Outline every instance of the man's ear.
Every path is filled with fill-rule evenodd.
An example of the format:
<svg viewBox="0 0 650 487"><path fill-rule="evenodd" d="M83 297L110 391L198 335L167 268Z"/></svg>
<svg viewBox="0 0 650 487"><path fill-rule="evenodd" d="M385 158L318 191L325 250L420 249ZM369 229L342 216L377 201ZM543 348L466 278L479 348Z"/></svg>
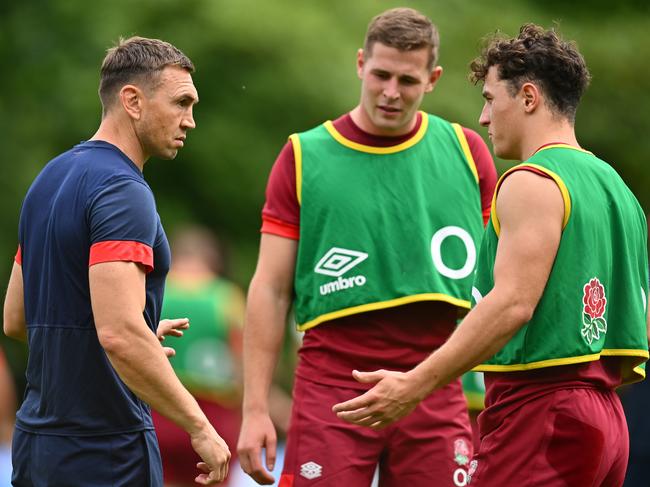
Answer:
<svg viewBox="0 0 650 487"><path fill-rule="evenodd" d="M425 91L427 93L432 91L443 73L443 68L440 66L435 66L430 73L429 77Z"/></svg>
<svg viewBox="0 0 650 487"><path fill-rule="evenodd" d="M365 63L364 54L364 50L360 48L357 52L357 63L356 61L357 73L359 79L362 79L362 75L364 63Z"/></svg>
<svg viewBox="0 0 650 487"><path fill-rule="evenodd" d="M520 92L524 106L525 112L530 113L534 112L537 108L542 102L542 96L541 92L538 87L534 83L530 82L526 82L521 86Z"/></svg>
<svg viewBox="0 0 650 487"><path fill-rule="evenodd" d="M119 95L120 103L125 111L132 119L137 120L141 118L143 95L142 91L137 86L131 85L125 85L120 89Z"/></svg>

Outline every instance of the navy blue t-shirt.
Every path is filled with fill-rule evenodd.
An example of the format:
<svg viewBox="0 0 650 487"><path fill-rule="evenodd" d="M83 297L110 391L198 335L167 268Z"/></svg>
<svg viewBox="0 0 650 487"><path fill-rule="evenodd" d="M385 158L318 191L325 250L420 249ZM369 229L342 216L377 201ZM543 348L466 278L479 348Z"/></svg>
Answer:
<svg viewBox="0 0 650 487"><path fill-rule="evenodd" d="M153 429L149 407L132 393L115 372L98 340L91 307L88 272L90 265L110 261L131 261L140 263L146 270L146 300L144 318L154 333L159 320L165 280L170 264L170 248L156 209L153 194L136 165L114 145L100 141L88 141L80 144L49 162L32 184L23 203L19 227L19 254L16 259L22 266L29 353L25 399L17 415L16 428L30 432L61 435L88 435L109 434Z"/></svg>

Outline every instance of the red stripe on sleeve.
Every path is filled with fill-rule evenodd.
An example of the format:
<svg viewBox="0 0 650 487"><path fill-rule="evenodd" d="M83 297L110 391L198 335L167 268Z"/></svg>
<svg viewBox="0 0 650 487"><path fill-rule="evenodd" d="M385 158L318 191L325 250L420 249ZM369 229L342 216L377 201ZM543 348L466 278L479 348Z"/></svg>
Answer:
<svg viewBox="0 0 650 487"><path fill-rule="evenodd" d="M146 273L153 271L153 249L149 246L140 242L128 241L104 241L96 243L91 246L89 260L89 266L100 263L118 261L129 261L138 263L144 266Z"/></svg>
<svg viewBox="0 0 650 487"><path fill-rule="evenodd" d="M20 245L19 245L14 259L17 264L22 265L22 253Z"/></svg>
<svg viewBox="0 0 650 487"><path fill-rule="evenodd" d="M299 240L299 233L300 231L299 226L294 225L272 217L263 214L261 233L271 234L295 240Z"/></svg>

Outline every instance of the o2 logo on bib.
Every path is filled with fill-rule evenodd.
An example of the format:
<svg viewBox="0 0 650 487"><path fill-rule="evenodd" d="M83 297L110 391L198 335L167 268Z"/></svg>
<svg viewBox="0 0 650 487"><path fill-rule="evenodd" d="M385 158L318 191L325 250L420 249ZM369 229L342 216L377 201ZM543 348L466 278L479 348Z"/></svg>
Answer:
<svg viewBox="0 0 650 487"><path fill-rule="evenodd" d="M462 279L470 275L474 271L477 256L476 249L473 239L467 231L460 227L456 226L446 226L437 231L433 236L431 242L431 253L434 266L440 274L451 279ZM461 263L463 252L458 245L464 246L465 261ZM443 248L454 248L445 253L445 257L443 259ZM456 255L449 255L455 251ZM447 242L449 238L454 239Z"/></svg>

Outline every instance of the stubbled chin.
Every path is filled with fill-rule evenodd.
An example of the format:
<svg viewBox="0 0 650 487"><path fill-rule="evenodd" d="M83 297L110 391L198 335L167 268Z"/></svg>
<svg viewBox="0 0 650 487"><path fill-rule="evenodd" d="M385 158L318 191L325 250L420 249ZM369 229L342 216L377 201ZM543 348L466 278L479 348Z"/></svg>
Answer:
<svg viewBox="0 0 650 487"><path fill-rule="evenodd" d="M395 116L388 116L380 112L376 118L375 123L377 125L380 127L391 128L396 128L402 125L402 120L400 116L396 114Z"/></svg>
<svg viewBox="0 0 650 487"><path fill-rule="evenodd" d="M157 156L161 159L168 160L172 160L176 157L178 153L178 149L171 149Z"/></svg>

